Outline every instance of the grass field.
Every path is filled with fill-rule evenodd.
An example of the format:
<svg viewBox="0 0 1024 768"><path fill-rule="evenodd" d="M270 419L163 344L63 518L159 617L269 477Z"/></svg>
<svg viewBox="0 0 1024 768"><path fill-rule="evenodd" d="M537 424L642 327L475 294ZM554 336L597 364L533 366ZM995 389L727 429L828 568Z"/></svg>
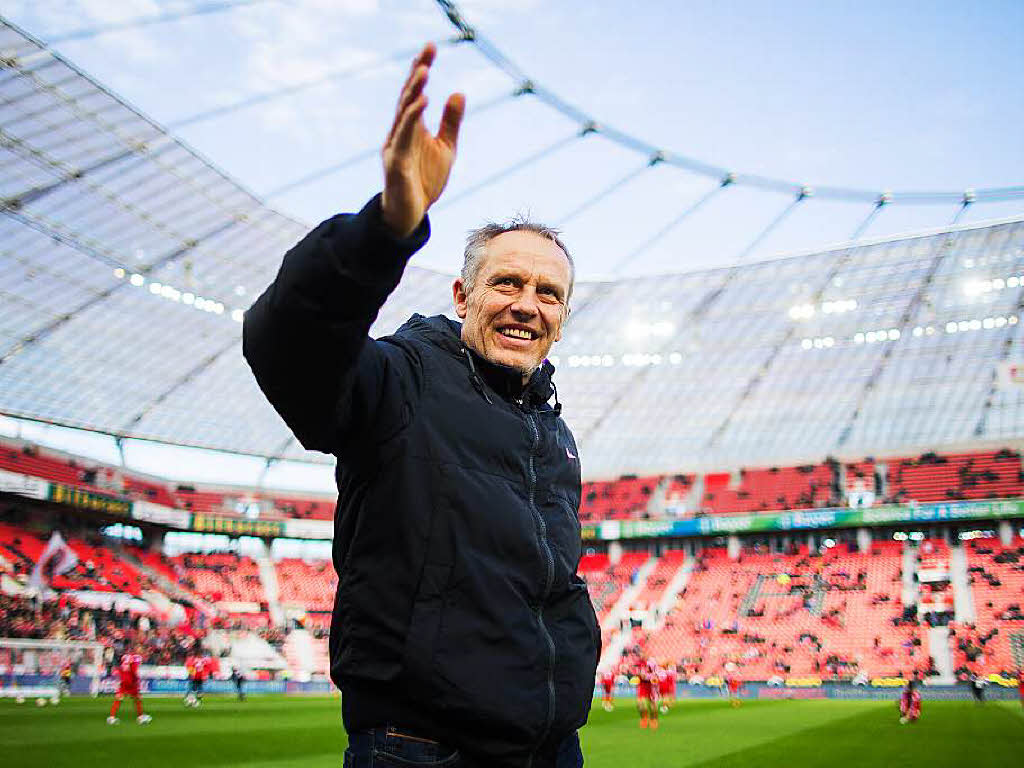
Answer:
<svg viewBox="0 0 1024 768"><path fill-rule="evenodd" d="M622 700L612 714L596 708L582 734L587 768L659 768L723 766L800 768L849 765L861 768L904 766L1006 767L1024 764L1024 720L1019 703L926 702L922 720L914 726L898 726L894 703L853 701L748 701L736 710L720 700L679 702L656 732L640 730L632 703ZM234 766L298 768L340 767L346 740L341 727L338 698L258 696L241 703L229 697L208 696L201 710L184 708L178 699L148 698L145 705L155 720L147 726L136 725L130 700L122 708L120 726L105 725L110 699L76 699L56 707L0 700L0 764L5 768L54 768L92 766L142 768L198 766Z"/></svg>

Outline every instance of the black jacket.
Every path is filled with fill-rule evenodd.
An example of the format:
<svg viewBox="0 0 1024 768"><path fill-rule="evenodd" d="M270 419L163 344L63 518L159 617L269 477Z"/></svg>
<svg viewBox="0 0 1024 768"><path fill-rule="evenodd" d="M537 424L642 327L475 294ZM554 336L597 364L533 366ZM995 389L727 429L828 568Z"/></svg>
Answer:
<svg viewBox="0 0 1024 768"><path fill-rule="evenodd" d="M243 326L244 353L263 391L306 448L336 454L339 498L335 521L334 564L339 576L330 640L331 676L343 692L343 717L349 731L396 722L459 748L467 758L489 766L542 766L559 743L587 720L601 635L586 588L576 571L582 548L578 518L581 489L577 447L556 406L551 408L553 366L546 362L524 388L519 373L487 362L462 345L459 324L444 317L413 317L394 335L374 341L366 336L382 304L399 283L406 261L430 236L427 219L407 240L393 237L380 222L378 197L356 215L339 215L321 224L287 254L277 278L248 312Z"/></svg>

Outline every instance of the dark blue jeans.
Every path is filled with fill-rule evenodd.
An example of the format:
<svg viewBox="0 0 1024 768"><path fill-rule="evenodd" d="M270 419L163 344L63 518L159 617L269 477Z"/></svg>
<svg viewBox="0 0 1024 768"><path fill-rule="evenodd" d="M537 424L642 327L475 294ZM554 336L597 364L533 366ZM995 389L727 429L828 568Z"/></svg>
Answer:
<svg viewBox="0 0 1024 768"><path fill-rule="evenodd" d="M349 734L349 746L344 755L343 768L475 768L461 758L458 751L397 727L390 726ZM583 768L583 758L579 744L578 735L574 733L561 744L553 768Z"/></svg>

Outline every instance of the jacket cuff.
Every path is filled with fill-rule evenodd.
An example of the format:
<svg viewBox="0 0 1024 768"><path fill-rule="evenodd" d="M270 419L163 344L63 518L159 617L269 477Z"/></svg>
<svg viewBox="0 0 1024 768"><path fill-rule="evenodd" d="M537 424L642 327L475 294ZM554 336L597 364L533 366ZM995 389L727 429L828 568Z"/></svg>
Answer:
<svg viewBox="0 0 1024 768"><path fill-rule="evenodd" d="M330 240L342 230L347 230L342 240L344 253L336 252L338 259L336 263L341 271L360 284L367 286L379 286L388 294L399 282L409 259L427 242L430 234L429 220L426 215L413 233L406 237L396 236L384 222L381 215L381 194L377 193L356 215L341 215L331 220L325 236Z"/></svg>

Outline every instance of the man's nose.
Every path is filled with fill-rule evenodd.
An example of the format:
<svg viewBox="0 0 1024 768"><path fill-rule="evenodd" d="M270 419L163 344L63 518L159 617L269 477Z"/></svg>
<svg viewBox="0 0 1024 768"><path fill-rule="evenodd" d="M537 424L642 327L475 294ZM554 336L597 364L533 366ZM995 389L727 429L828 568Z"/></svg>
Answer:
<svg viewBox="0 0 1024 768"><path fill-rule="evenodd" d="M520 292L515 302L511 305L510 309L512 313L523 316L534 317L539 313L536 291L529 287Z"/></svg>

